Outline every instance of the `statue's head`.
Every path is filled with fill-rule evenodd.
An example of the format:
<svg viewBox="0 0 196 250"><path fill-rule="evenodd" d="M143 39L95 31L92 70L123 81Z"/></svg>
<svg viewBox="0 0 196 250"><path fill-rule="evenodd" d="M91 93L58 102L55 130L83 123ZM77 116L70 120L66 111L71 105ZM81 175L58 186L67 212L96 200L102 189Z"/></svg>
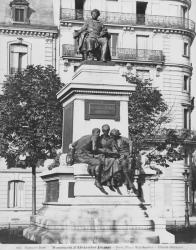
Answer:
<svg viewBox="0 0 196 250"><path fill-rule="evenodd" d="M100 15L100 11L97 9L93 9L91 12L92 19L96 20Z"/></svg>
<svg viewBox="0 0 196 250"><path fill-rule="evenodd" d="M98 128L93 128L92 130L92 134L94 137L98 137L100 134L100 129Z"/></svg>
<svg viewBox="0 0 196 250"><path fill-rule="evenodd" d="M102 130L103 134L108 135L110 130L110 126L108 124L104 124L102 127Z"/></svg>
<svg viewBox="0 0 196 250"><path fill-rule="evenodd" d="M113 138L118 138L121 134L119 130L117 129L112 129L110 133L110 136Z"/></svg>

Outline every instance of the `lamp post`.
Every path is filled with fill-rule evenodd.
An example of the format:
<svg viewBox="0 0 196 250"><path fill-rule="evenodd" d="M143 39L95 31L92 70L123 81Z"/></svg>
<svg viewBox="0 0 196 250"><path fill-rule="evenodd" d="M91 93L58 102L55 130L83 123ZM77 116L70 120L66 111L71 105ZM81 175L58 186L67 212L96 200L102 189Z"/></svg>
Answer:
<svg viewBox="0 0 196 250"><path fill-rule="evenodd" d="M188 169L186 169L183 174L184 178L185 188L185 227L189 227L190 226L189 215L188 199L188 188L189 172L186 170Z"/></svg>

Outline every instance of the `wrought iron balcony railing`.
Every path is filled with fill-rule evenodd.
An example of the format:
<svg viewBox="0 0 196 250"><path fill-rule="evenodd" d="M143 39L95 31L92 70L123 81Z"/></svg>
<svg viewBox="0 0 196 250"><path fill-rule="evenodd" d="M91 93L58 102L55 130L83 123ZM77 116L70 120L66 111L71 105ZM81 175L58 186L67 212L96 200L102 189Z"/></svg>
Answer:
<svg viewBox="0 0 196 250"><path fill-rule="evenodd" d="M111 48L111 51L112 59L127 61L144 61L155 62L160 63L164 61L164 57L162 51L160 50L151 50L141 49L121 48ZM77 50L74 45L66 44L65 43L62 47L62 56L65 57L76 57L81 58L81 56L77 51Z"/></svg>
<svg viewBox="0 0 196 250"><path fill-rule="evenodd" d="M195 31L195 24L192 20L181 17L170 16L150 15L145 15L129 13L111 12L107 12L101 11L101 13L100 20L101 20L105 23L110 24L127 25L136 26L140 26L157 27L166 28L183 29L188 30ZM88 19L91 15L91 11L90 10L70 9L62 8L61 11L61 20L64 21L80 20L81 21Z"/></svg>

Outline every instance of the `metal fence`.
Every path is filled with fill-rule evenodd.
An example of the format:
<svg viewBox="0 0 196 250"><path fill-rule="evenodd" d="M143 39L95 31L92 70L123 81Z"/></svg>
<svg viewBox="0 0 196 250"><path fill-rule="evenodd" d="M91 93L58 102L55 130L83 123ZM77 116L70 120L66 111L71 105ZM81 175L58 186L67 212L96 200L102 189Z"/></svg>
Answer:
<svg viewBox="0 0 196 250"><path fill-rule="evenodd" d="M122 48L111 48L111 54L113 59L125 60L132 61L130 60L137 61L151 61L160 62L164 61L164 59L163 54L161 50L152 50L142 49ZM67 57L81 57L76 48L75 45L65 44L63 44L62 49L62 56Z"/></svg>
<svg viewBox="0 0 196 250"><path fill-rule="evenodd" d="M153 15L148 15L129 13L111 12L107 12L101 11L101 13L100 20L101 20L105 23L110 24L127 25L134 26L138 26L142 25L150 27L175 28L173 29L184 29L188 30L195 31L195 25L194 21L191 20L183 17L169 16ZM87 19L91 17L91 11L89 10L72 9L62 8L61 11L61 20L80 20L82 21Z"/></svg>

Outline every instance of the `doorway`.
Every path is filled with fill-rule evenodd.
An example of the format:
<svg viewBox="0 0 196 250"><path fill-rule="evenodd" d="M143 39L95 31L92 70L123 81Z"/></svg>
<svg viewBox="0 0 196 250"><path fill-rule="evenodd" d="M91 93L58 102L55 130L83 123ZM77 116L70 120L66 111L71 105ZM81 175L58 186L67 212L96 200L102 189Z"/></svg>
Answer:
<svg viewBox="0 0 196 250"><path fill-rule="evenodd" d="M145 2L136 2L136 18L137 24L145 24L145 19L147 4L149 3Z"/></svg>
<svg viewBox="0 0 196 250"><path fill-rule="evenodd" d="M141 35L137 35L136 38L136 52L137 58L143 59L147 59L148 57L148 50L149 36Z"/></svg>
<svg viewBox="0 0 196 250"><path fill-rule="evenodd" d="M85 0L75 0L75 19L78 20L83 20L84 16L84 4Z"/></svg>

